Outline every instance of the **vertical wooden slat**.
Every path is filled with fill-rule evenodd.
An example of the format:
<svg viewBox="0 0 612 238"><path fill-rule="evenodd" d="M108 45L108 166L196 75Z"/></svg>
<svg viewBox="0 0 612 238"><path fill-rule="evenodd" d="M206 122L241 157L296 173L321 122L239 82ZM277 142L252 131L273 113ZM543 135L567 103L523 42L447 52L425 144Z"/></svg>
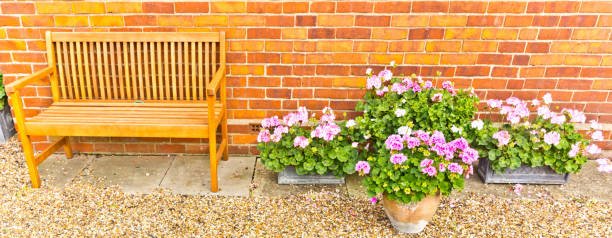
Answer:
<svg viewBox="0 0 612 238"><path fill-rule="evenodd" d="M132 89L132 95L135 100L139 100L138 93L138 75L136 75L136 70L135 55L134 42L130 42L129 47L130 54L131 76L133 76L129 79L131 83Z"/></svg>
<svg viewBox="0 0 612 238"><path fill-rule="evenodd" d="M121 43L117 42L118 43L113 43L115 46L116 50L115 54L117 58L117 63L118 79L117 77L118 87L119 95L117 95L113 98L118 99L125 99L126 97L125 86L126 76L125 78L123 71L124 73L123 67L121 67L121 62L126 62L125 59L122 59L122 54L125 50L122 48Z"/></svg>
<svg viewBox="0 0 612 238"><path fill-rule="evenodd" d="M117 65L115 62L115 58L117 53L115 51L115 44L113 41L110 46L110 57L111 77L113 95L110 99L119 99L118 90L118 85L117 81L120 80L117 75L116 71L117 71L116 67L120 67L117 60ZM108 85L108 87L111 87L111 85Z"/></svg>
<svg viewBox="0 0 612 238"><path fill-rule="evenodd" d="M66 90L68 93L68 99L74 99L72 88L72 83L70 67L69 56L69 43L67 42L62 42L63 46L64 54L64 60L65 64L64 65L64 69L66 80Z"/></svg>
<svg viewBox="0 0 612 238"><path fill-rule="evenodd" d="M101 99L106 99L106 94L104 86L104 74L102 68L103 64L102 59L101 53L102 55L101 42L96 42L96 48L97 66L98 76Z"/></svg>
<svg viewBox="0 0 612 238"><path fill-rule="evenodd" d="M175 46L174 42L171 42L170 44L171 48L170 52L171 56L171 65L170 63L171 68L172 86L172 100L177 100L176 75L175 59L175 55L176 51L175 50Z"/></svg>
<svg viewBox="0 0 612 238"><path fill-rule="evenodd" d="M195 56L196 52L196 46L195 42L191 42L191 59L190 63L191 69L191 87L193 100L198 100L197 92L196 75L196 60Z"/></svg>
<svg viewBox="0 0 612 238"><path fill-rule="evenodd" d="M144 79L145 83L146 99L151 99L151 88L149 74L149 53L148 55L149 50L151 51L150 54L153 55L153 53L152 49L149 49L148 48L149 43L144 41L143 46L143 53L142 51L144 58Z"/></svg>
<svg viewBox="0 0 612 238"><path fill-rule="evenodd" d="M138 79L138 87L139 95L137 99L143 100L145 99L144 90L143 73L142 64L143 66L142 57L142 51L141 42L136 42L137 65Z"/></svg>
<svg viewBox="0 0 612 238"><path fill-rule="evenodd" d="M170 89L170 80L169 61L169 52L168 47L169 43L168 42L164 42L164 62L163 60L164 66L164 71L165 79L164 77L165 93L165 98L161 98L167 100L169 100L171 98Z"/></svg>
<svg viewBox="0 0 612 238"><path fill-rule="evenodd" d="M203 77L204 77L203 67L202 60L202 42L198 42L198 53L197 51L198 57L197 65L198 69L198 78L199 96L199 100L204 100L205 98Z"/></svg>
<svg viewBox="0 0 612 238"><path fill-rule="evenodd" d="M205 87L207 87L210 80L209 72L210 68L210 56L209 43L207 42L203 43L205 44Z"/></svg>
<svg viewBox="0 0 612 238"><path fill-rule="evenodd" d="M178 70L178 86L179 98L180 100L184 99L183 86L183 79L184 77L182 64L183 62L182 43L180 42L176 42L177 46L178 56L178 62L177 66Z"/></svg>
<svg viewBox="0 0 612 238"><path fill-rule="evenodd" d="M90 70L89 53L89 43L87 42L83 42L83 56L84 62L83 62L85 69L84 67L85 73L85 79L87 94L87 98L92 99L94 99L92 91L91 81L90 74Z"/></svg>
<svg viewBox="0 0 612 238"><path fill-rule="evenodd" d="M158 77L159 93L159 97L155 99L163 99L164 96L163 79L162 60L162 46L161 42L157 42L156 51L157 49L157 59L158 60L154 61L157 65ZM156 87L155 87L156 89L158 88Z"/></svg>
<svg viewBox="0 0 612 238"><path fill-rule="evenodd" d="M79 94L82 99L87 99L85 86L83 68L82 54L81 49L81 44L84 42L75 42L76 52L76 58L77 66L76 64L78 75L78 84Z"/></svg>
<svg viewBox="0 0 612 238"><path fill-rule="evenodd" d="M211 62L212 68L211 77L212 77L216 74L217 70L216 52L216 44L215 42L211 42L212 48L212 52L211 54L212 58Z"/></svg>
<svg viewBox="0 0 612 238"><path fill-rule="evenodd" d="M58 71L57 62L55 56L56 58L55 48L51 38L51 32L47 31L45 34L47 54L47 58L48 64L49 66L54 67L54 71L50 74L50 82L51 86L52 100L55 102L59 101L59 92Z"/></svg>
<svg viewBox="0 0 612 238"><path fill-rule="evenodd" d="M62 58L62 55L65 54L65 43L63 42L57 42L56 45L57 60L58 64L59 78L61 93L61 97L62 99L66 99L67 94L66 93L66 82L64 70L65 64L64 60L65 58L66 57Z"/></svg>
<svg viewBox="0 0 612 238"><path fill-rule="evenodd" d="M151 42L149 52L150 52L151 78L151 83L152 87L150 91L152 91L151 99L156 100L158 99L157 84L156 64L156 57L155 59L156 53L156 46L155 42Z"/></svg>
<svg viewBox="0 0 612 238"><path fill-rule="evenodd" d="M71 73L72 85L71 89L74 93L74 99L75 99L79 100L80 98L78 87L78 83L76 67L75 56L75 42L69 42L70 56L70 64L71 62L70 69Z"/></svg>
<svg viewBox="0 0 612 238"><path fill-rule="evenodd" d="M126 94L127 94L127 100L132 99L131 88L130 79L130 75L128 57L128 44L127 42L123 42L123 60L125 76L124 78Z"/></svg>
<svg viewBox="0 0 612 238"><path fill-rule="evenodd" d="M93 98L98 99L100 99L98 83L96 68L96 66L100 63L95 61L95 54L94 45L99 42L91 42L89 45L89 53L91 68L91 72L92 82Z"/></svg>
<svg viewBox="0 0 612 238"><path fill-rule="evenodd" d="M187 100L191 100L190 89L191 87L189 81L190 81L189 62L189 46L188 42L183 42L184 53L183 58L184 56L184 70L185 70L184 74L184 78L185 84L184 82L185 99Z"/></svg>
<svg viewBox="0 0 612 238"><path fill-rule="evenodd" d="M108 99L112 99L112 96L110 84L110 80L109 61L109 55L108 50L109 46L112 47L109 42L103 42L102 45L103 45L104 67L104 89L106 89L106 95Z"/></svg>

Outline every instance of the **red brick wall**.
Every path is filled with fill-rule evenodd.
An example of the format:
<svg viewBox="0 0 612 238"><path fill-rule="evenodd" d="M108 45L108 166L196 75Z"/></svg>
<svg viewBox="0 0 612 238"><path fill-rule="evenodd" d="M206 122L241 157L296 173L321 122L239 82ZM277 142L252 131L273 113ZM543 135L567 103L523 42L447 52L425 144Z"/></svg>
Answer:
<svg viewBox="0 0 612 238"><path fill-rule="evenodd" d="M612 121L612 41L612 2L567 1L533 2L467 1L417 1L397 2L377 1L341 2L328 1L306 2L180 2L79 2L5 1L0 4L0 68L8 82L46 66L43 36L45 31L226 31L228 40L228 78L229 110L232 153L246 154L254 152L255 135L249 132L248 122L301 106L316 109L329 105L341 112L351 112L356 102L362 98L363 74L367 67L379 68L393 60L400 64L399 72L431 76L440 71L443 77L455 79L460 86L474 86L482 99L512 96L531 98L551 92L559 105L584 109L590 119L598 119L610 128ZM199 140L167 139L75 138L75 146L80 151L115 152L202 153L206 148ZM25 90L30 114L34 114L50 102L50 89L43 84ZM607 141L601 145L612 150L610 129L605 134ZM47 138L37 138L39 150Z"/></svg>

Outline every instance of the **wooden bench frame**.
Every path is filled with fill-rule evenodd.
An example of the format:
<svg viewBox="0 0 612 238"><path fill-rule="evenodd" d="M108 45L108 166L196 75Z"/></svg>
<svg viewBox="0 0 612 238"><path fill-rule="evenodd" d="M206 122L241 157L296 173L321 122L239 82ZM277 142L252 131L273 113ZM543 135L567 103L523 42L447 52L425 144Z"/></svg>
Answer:
<svg viewBox="0 0 612 238"><path fill-rule="evenodd" d="M217 170L219 159L228 160L228 152L225 65L225 36L223 32L207 33L178 33L174 32L152 33L82 33L46 32L47 57L49 66L35 73L7 85L6 90L10 97L19 136L22 143L24 156L29 170L32 186L37 189L41 184L38 167L45 159L62 147L67 158L72 158L73 154L68 136L139 137L192 138L209 138L209 148L211 187L212 192L218 192ZM67 121L65 127L45 128L45 121L40 122L36 127L28 124L30 119L45 113L48 109L31 118L26 118L20 90L29 85L46 78L50 81L53 102L51 107L83 102L92 107L101 106L118 107L128 105L127 114L136 109L150 107L182 108L183 107L202 108L201 116L207 111L208 121L201 121L201 130L194 130L184 125L168 126L164 125L156 126L139 125L134 127L127 123L109 124L89 129L87 124ZM126 83L126 92L130 95L129 84L138 85L134 80L140 79L140 97L145 98L143 90L154 90L154 100L140 100L134 85L134 98L129 100L119 100L111 98L110 87L119 88L123 97L124 89L116 85L103 85L103 78L111 78ZM106 44L112 49L131 45L131 48L122 48L121 52L125 54L122 63L117 57L117 64L112 63L111 67L125 67L125 76L109 76L108 69L103 72L102 67L108 67L107 58L112 54L106 51ZM45 136L56 136L60 138L36 156L30 137L34 135ZM144 68L151 67L152 79L147 79L147 88L142 89L141 55L144 55ZM172 80L172 95L167 93L164 99L162 88L162 72L167 86L170 76ZM99 95L94 73L95 68L94 63L95 57L93 48L98 58L96 63L99 68L98 75L100 83ZM71 63L66 56L64 67L58 59L63 55L56 52L56 47L61 47L60 43L65 45L58 52L63 52L65 57L69 51ZM75 87L67 89L77 95L76 99L71 95L67 97L64 84L66 80L69 85L71 79ZM154 64L157 64L159 79L159 99L156 94ZM135 74L134 43L138 48L138 75ZM167 57L169 51L172 58L172 74L169 76ZM89 86L90 74L90 64L96 101L90 88L83 89ZM158 61L164 53L163 63L155 61L153 51L157 43ZM217 129L221 127L221 142L217 143ZM183 45L185 63L181 64L181 45ZM87 63L87 50L91 50L91 64ZM147 61L147 44L150 48L151 62ZM106 89L109 97L98 101ZM72 78L64 72L69 70L69 62L72 69ZM176 86L175 76L179 78L179 84L185 86L181 88ZM205 64L202 59L203 51L202 42L205 47ZM204 88L202 80L204 67L206 79ZM131 62L128 61L128 49L132 52ZM181 100L173 100L178 97L177 88L179 88ZM178 54L179 63L175 64L175 54ZM73 53L73 44L77 46L77 53ZM218 64L215 50L218 43ZM192 88L188 87L190 79L193 80ZM75 71L75 58L77 58L77 71ZM190 78L188 66L193 71ZM193 98L190 98L190 90L193 90ZM148 91L145 99L151 99ZM133 73L130 79L128 68ZM184 100L183 91L189 100ZM79 88L83 98L79 99ZM188 64L190 52L192 60ZM185 64L185 74L181 73ZM209 57L211 75L209 76ZM104 62L99 59L103 54ZM167 50L168 43L172 51ZM209 56L209 44L212 52ZM180 73L176 75L175 67ZM165 71L161 70L164 63ZM169 93L170 88L164 88ZM88 74L83 75L82 70ZM153 86L149 86L149 80Z"/></svg>

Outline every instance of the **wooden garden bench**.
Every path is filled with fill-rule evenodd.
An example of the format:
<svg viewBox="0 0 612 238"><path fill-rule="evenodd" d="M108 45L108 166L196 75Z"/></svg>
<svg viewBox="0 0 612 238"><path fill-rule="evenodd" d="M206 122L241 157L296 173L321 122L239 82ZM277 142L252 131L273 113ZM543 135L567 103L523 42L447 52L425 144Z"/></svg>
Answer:
<svg viewBox="0 0 612 238"><path fill-rule="evenodd" d="M209 138L211 191L218 192L217 170L219 159L228 160L225 65L225 33L178 33L174 32L154 33L84 33L46 32L47 57L49 66L29 76L20 79L6 86L13 108L19 134L33 187L38 188L41 184L37 166L62 146L67 157L72 158L72 152L68 137L74 136L125 137L204 138ZM50 81L53 103L33 117L26 118L20 91L25 86L46 78ZM60 138L38 155L34 154L30 136L52 136ZM217 130L221 127L221 140L217 149Z"/></svg>

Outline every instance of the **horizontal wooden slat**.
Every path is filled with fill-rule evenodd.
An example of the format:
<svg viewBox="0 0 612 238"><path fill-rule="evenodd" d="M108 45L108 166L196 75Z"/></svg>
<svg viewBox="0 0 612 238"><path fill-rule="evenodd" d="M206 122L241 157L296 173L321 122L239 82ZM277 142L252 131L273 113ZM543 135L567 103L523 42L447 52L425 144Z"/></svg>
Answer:
<svg viewBox="0 0 612 238"><path fill-rule="evenodd" d="M208 138L208 125L164 125L152 126L148 124L119 124L89 123L61 122L55 123L31 122L26 124L26 134L31 135L62 136L95 136L118 137L156 137L189 138Z"/></svg>
<svg viewBox="0 0 612 238"><path fill-rule="evenodd" d="M52 104L55 106L75 106L79 107L81 106L104 107L162 107L177 108L184 107L203 108L207 108L208 106L207 102L189 101L153 100L141 101L137 102L133 100L91 100L83 101L67 100L63 101L61 100ZM219 102L215 107L220 107L221 105Z"/></svg>
<svg viewBox="0 0 612 238"><path fill-rule="evenodd" d="M219 42L219 33L215 32L54 32L50 34L52 42L81 42L85 41L94 42Z"/></svg>

